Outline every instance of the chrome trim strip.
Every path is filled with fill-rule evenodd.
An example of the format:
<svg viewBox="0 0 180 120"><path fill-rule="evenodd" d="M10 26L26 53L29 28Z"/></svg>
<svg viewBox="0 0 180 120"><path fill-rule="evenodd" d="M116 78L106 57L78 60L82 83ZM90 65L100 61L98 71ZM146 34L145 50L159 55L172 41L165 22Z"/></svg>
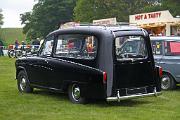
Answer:
<svg viewBox="0 0 180 120"><path fill-rule="evenodd" d="M127 96L117 97L119 96L115 97L109 97L105 99L109 102L112 101L116 101L120 102L120 100L132 99L135 98L139 97L152 96L157 96L163 94L161 92L157 92L155 93L141 94L139 94Z"/></svg>
<svg viewBox="0 0 180 120"><path fill-rule="evenodd" d="M142 97L149 96L153 96L158 97L156 96L163 94L161 92L157 92L156 87L154 87L154 89L153 93L142 94L142 93L132 95L126 96L122 96L121 98L120 93L119 89L117 92L117 96L115 97L108 97L105 99L109 102L112 101L116 101L120 102L120 100L133 99L133 98Z"/></svg>
<svg viewBox="0 0 180 120"><path fill-rule="evenodd" d="M117 93L118 102L120 102L121 97L120 96L119 89Z"/></svg>

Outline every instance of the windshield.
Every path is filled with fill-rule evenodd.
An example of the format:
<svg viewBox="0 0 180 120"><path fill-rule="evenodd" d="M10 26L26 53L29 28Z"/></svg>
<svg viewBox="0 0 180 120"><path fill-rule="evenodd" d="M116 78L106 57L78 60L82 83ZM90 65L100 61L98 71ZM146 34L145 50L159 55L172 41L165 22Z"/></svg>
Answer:
<svg viewBox="0 0 180 120"><path fill-rule="evenodd" d="M117 37L115 40L116 54L117 60L125 60L132 59L130 60L135 59L143 59L147 57L147 51L144 39L142 36L125 36L121 37Z"/></svg>

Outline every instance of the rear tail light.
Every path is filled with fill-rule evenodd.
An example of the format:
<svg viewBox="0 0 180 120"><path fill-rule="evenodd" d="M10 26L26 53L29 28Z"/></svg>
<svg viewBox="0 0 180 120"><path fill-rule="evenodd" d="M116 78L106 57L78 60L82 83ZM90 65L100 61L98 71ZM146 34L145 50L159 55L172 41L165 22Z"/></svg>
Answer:
<svg viewBox="0 0 180 120"><path fill-rule="evenodd" d="M105 72L103 72L103 82L104 84L107 83L107 73Z"/></svg>
<svg viewBox="0 0 180 120"><path fill-rule="evenodd" d="M162 67L159 67L159 76L162 77L163 73Z"/></svg>

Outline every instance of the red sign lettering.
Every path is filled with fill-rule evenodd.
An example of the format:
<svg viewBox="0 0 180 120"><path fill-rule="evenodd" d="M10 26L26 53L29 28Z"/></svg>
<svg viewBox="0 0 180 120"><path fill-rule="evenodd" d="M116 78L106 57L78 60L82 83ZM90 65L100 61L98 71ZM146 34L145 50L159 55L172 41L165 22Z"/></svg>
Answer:
<svg viewBox="0 0 180 120"><path fill-rule="evenodd" d="M161 16L161 12L154 12L156 13L151 13L143 14L135 15L135 20L140 20L147 19L151 19L160 18Z"/></svg>

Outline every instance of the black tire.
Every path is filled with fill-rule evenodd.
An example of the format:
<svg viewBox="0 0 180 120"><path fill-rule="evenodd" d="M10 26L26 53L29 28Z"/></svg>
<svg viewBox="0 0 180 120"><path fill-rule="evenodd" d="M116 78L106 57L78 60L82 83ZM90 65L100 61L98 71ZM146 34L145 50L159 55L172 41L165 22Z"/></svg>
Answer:
<svg viewBox="0 0 180 120"><path fill-rule="evenodd" d="M8 53L9 58L15 58L15 51L13 50L9 50Z"/></svg>
<svg viewBox="0 0 180 120"><path fill-rule="evenodd" d="M161 86L162 90L171 90L176 88L176 83L174 79L170 74L164 73L161 79Z"/></svg>
<svg viewBox="0 0 180 120"><path fill-rule="evenodd" d="M15 57L18 58L22 57L23 55L21 50L17 50L16 52L15 50Z"/></svg>
<svg viewBox="0 0 180 120"><path fill-rule="evenodd" d="M27 75L25 71L21 70L18 74L17 79L17 84L19 92L25 93L29 93L33 92L33 88L31 87L30 86L29 81Z"/></svg>
<svg viewBox="0 0 180 120"><path fill-rule="evenodd" d="M68 91L68 95L71 102L77 104L82 104L86 103L86 102L85 98L81 97L80 93L81 91L81 90L78 84L74 83L70 85L69 84Z"/></svg>

